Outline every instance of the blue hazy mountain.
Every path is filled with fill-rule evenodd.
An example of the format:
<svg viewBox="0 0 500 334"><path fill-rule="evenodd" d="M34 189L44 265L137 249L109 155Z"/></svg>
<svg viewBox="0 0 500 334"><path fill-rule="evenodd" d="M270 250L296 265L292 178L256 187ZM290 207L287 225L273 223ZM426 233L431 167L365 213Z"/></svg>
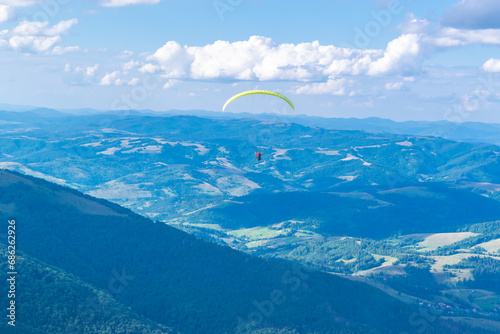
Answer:
<svg viewBox="0 0 500 334"><path fill-rule="evenodd" d="M331 130L292 123L253 119L214 119L185 116L164 117L114 113L80 116L53 114L59 117L46 117L33 110L21 118L12 118L19 113L5 113L5 124L0 125L1 166L70 186L95 196L111 200L152 218L176 224L190 223L193 218L202 223L213 224L232 229L277 224L281 219L306 221L309 227L315 226L316 232L326 236L339 235L377 238L404 233L452 231L465 225L500 219L498 204L500 196L500 148L493 145L458 142L432 137L363 132L356 130ZM244 218L235 218L228 212L238 212L238 207L248 213ZM283 203L270 210L257 210L266 203ZM263 151L263 160L257 164L255 157L256 150Z"/></svg>
<svg viewBox="0 0 500 334"><path fill-rule="evenodd" d="M76 109L60 109L38 108L27 106L0 104L0 110L19 112L25 112L43 109L46 115L52 115L56 112L61 112L68 115L94 115L105 114L161 116L173 116L178 115L222 119L238 119L251 118L272 120L282 122L286 122L337 130L360 130L370 132L381 132L407 135L440 137L446 139L469 142L481 142L498 145L500 144L500 124L462 121L458 122L444 121L394 121L376 117L372 117L360 119L356 118L323 117L315 116L309 116L301 114L266 114L236 113L201 110L170 110L162 112L150 110L123 110L107 111L88 108ZM27 119L22 115L17 115L21 118ZM44 116L44 113L39 113L39 116Z"/></svg>

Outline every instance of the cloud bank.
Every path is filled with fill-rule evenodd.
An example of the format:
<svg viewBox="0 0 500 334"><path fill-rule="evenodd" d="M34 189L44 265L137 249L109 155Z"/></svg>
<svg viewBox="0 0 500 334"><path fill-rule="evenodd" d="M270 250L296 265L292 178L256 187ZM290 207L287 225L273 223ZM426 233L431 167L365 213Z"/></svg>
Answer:
<svg viewBox="0 0 500 334"><path fill-rule="evenodd" d="M34 22L26 21L20 22L17 26L10 30L4 30L0 31L0 49L9 49L29 53L40 53L50 51L55 45L61 41L61 36L69 31L72 26L78 23L78 19L72 19L68 20L62 21L50 27L49 22ZM55 54L61 54L70 51L78 50L78 47L74 47L64 48L58 47L52 50Z"/></svg>

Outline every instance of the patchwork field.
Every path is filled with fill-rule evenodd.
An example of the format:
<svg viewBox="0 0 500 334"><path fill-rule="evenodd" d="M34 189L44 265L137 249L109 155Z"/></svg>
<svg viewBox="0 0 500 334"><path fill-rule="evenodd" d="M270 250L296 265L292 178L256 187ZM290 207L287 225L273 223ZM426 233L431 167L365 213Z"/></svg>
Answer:
<svg viewBox="0 0 500 334"><path fill-rule="evenodd" d="M485 249L489 252L493 252L500 253L500 239L497 239L487 242L476 245L479 247L481 247Z"/></svg>
<svg viewBox="0 0 500 334"><path fill-rule="evenodd" d="M446 246L455 243L473 236L477 236L479 233L465 232L460 232L456 233L440 233L427 235L422 242L418 243L418 247L421 247L422 251L434 250L440 247Z"/></svg>

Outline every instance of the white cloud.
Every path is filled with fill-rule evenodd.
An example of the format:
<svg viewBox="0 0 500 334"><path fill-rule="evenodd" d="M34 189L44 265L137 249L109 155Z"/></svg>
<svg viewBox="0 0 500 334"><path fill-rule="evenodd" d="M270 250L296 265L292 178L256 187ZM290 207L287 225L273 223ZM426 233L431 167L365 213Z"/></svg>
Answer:
<svg viewBox="0 0 500 334"><path fill-rule="evenodd" d="M257 36L253 36L247 41L230 43L226 41L220 41L201 47L191 47L187 48L187 53L192 57L193 61L190 68L192 77L199 79L209 79L225 77L234 78L240 80L251 80L259 76L259 69L254 66L259 63L264 67L269 60L269 51L273 46L271 39ZM275 75L270 73L274 70L270 68L264 72L273 77Z"/></svg>
<svg viewBox="0 0 500 334"><path fill-rule="evenodd" d="M423 49L419 34L405 34L394 40L389 43L384 54L384 56L371 63L368 72L371 75L378 75L397 72L411 72L417 70L423 55Z"/></svg>
<svg viewBox="0 0 500 334"><path fill-rule="evenodd" d="M252 36L248 40L233 42L219 40L203 46L194 46L182 45L175 41L169 41L152 54L128 55L119 66L110 67L100 79L91 82L105 86L126 84L131 86L139 84L138 79L142 75L153 74L169 81L163 86L167 90L180 80L235 81L279 81L302 82L302 86L293 88L297 94L358 95L363 89L353 90L353 77L360 76L370 81L379 80L378 93L381 87L387 90L402 90L407 89L404 82L413 82L422 72L422 64L428 57L453 47L474 44L500 44L500 30L491 29L483 30L472 30L441 27L431 30L428 21L419 19L410 13L404 25L400 27L405 33L388 43L386 49L354 49L337 47L333 45L321 45L318 41L294 44L289 43L277 44L270 38L259 36ZM72 25L68 22L51 27L41 24L28 24L18 27L18 33L43 33L47 35L51 32L57 37ZM492 68L488 62L483 65L484 71ZM386 80L375 77L399 77ZM0 42L3 37L0 31Z"/></svg>
<svg viewBox="0 0 500 334"><path fill-rule="evenodd" d="M6 22L7 21L11 19L13 15L13 11L12 8L6 5L0 5L0 23Z"/></svg>
<svg viewBox="0 0 500 334"><path fill-rule="evenodd" d="M485 71L490 72L500 72L500 59L496 59L492 58L485 62L481 68Z"/></svg>
<svg viewBox="0 0 500 334"><path fill-rule="evenodd" d="M9 44L11 48L18 51L29 52L44 52L49 50L53 46L62 40L59 36L50 37L36 36L14 36L9 39Z"/></svg>
<svg viewBox="0 0 500 334"><path fill-rule="evenodd" d="M11 30L3 30L0 34L0 47L5 48L9 48L17 51L26 52L34 52L36 53L48 51L61 41L61 35L67 32L74 25L78 23L78 19L69 19L71 20L62 21L53 26L49 26L49 22L37 22L23 21ZM55 54L60 54L71 51L76 51L77 46L63 48L58 46L51 51Z"/></svg>
<svg viewBox="0 0 500 334"><path fill-rule="evenodd" d="M402 89L403 87L403 82L397 82L393 83L386 83L385 85L385 89L389 90L393 90L397 91Z"/></svg>
<svg viewBox="0 0 500 334"><path fill-rule="evenodd" d="M71 27L79 22L77 18L73 18L73 19L61 21L55 25L49 28L49 22L47 21L43 22L23 21L18 24L12 31L12 35L25 36L35 35L52 36L57 36L68 32Z"/></svg>
<svg viewBox="0 0 500 334"><path fill-rule="evenodd" d="M500 29L489 29L473 30L450 28L442 28L438 33L433 36L428 37L429 42L437 46L447 47L462 46L473 44L479 44L500 45Z"/></svg>
<svg viewBox="0 0 500 334"><path fill-rule="evenodd" d="M75 52L80 50L81 49L77 46L73 46L65 47L55 46L52 51L53 54L60 55L70 52Z"/></svg>
<svg viewBox="0 0 500 334"><path fill-rule="evenodd" d="M132 5L149 5L156 4L160 3L160 0L102 0L101 2L102 6L107 7L118 7Z"/></svg>
<svg viewBox="0 0 500 334"><path fill-rule="evenodd" d="M44 31L45 34L51 36L59 35L67 33L71 27L79 23L79 20L75 18L67 20L61 21L57 24L52 27L49 28Z"/></svg>
<svg viewBox="0 0 500 334"><path fill-rule="evenodd" d="M173 41L169 41L162 47L155 52L150 58L151 60L155 60L161 65L162 69L167 77L175 78L176 77L182 77L187 75L189 70L190 64L194 61L193 57L189 55L186 46L182 46L177 42Z"/></svg>
<svg viewBox="0 0 500 334"><path fill-rule="evenodd" d="M138 78L133 78L126 84L132 86L136 86L138 83L139 85L140 79Z"/></svg>
<svg viewBox="0 0 500 334"><path fill-rule="evenodd" d="M73 70L71 65L67 63L64 69L65 74L64 79L66 83L72 86L83 86L88 85L99 84L100 80L96 78L96 72L101 65L97 64L90 66L76 66Z"/></svg>
<svg viewBox="0 0 500 334"><path fill-rule="evenodd" d="M330 45L322 46L319 42L292 44L276 44L269 38L258 36L252 36L246 41L240 41L231 43L227 41L218 41L202 47L183 46L174 41L169 41L152 55L149 60L156 61L167 78L189 78L205 80L219 79L267 81L272 80L303 81L326 80L329 76L366 74L371 62L383 55L381 50L356 50L337 47Z"/></svg>
<svg viewBox="0 0 500 334"><path fill-rule="evenodd" d="M42 22L21 21L12 31L12 34L20 36L39 35L47 35L42 32L48 27L49 23L48 21Z"/></svg>
<svg viewBox="0 0 500 334"><path fill-rule="evenodd" d="M345 76L383 76L392 75L413 76L421 72L422 63L437 52L441 52L453 47L474 44L500 44L500 30L463 30L447 27L428 32L428 22L409 15L408 20L413 27L401 27L405 31L410 31L389 42L385 50L375 49L354 49L337 47L332 45L321 45L318 41L294 44L276 44L269 38L258 36L252 36L248 40L235 42L219 41L203 46L184 46L175 41L169 41L147 59L157 65L158 69L147 63L140 71L146 73L155 73L159 69L166 78L179 79L212 80L224 79L238 81L272 81L327 82L328 78L337 78Z"/></svg>
<svg viewBox="0 0 500 334"><path fill-rule="evenodd" d="M86 68L85 73L86 76L89 77L93 77L95 75L95 71L99 68L99 65L97 64L93 65L95 66L90 66Z"/></svg>
<svg viewBox="0 0 500 334"><path fill-rule="evenodd" d="M298 94L349 94L346 90L345 81L339 80L351 76L402 76L402 81L415 81L415 76L419 74L424 60L451 47L474 44L500 43L500 34L495 30L463 30L446 27L441 27L433 31L428 30L429 22L417 18L413 15L408 15L406 27L400 27L407 32L389 42L385 50L375 49L354 49L337 47L332 45L321 45L318 41L294 44L276 44L272 39L260 36L252 36L248 40L235 42L219 41L203 46L192 46L182 45L175 41L169 41L147 59L158 67L148 63L141 68L142 73L158 73L168 79L222 80L243 81L287 81L308 83L296 89ZM403 83L388 83L386 88L390 90L404 89Z"/></svg>
<svg viewBox="0 0 500 334"><path fill-rule="evenodd" d="M143 74L149 73L147 74L152 74L156 72L159 68L159 67L153 64L149 63L143 65L139 70L139 72Z"/></svg>
<svg viewBox="0 0 500 334"><path fill-rule="evenodd" d="M295 92L297 94L309 94L314 95L318 94L341 95L345 95L344 85L346 81L345 79L337 79L329 78L326 82L322 83L316 83L308 84L304 86L298 88Z"/></svg>
<svg viewBox="0 0 500 334"><path fill-rule="evenodd" d="M166 89L172 88L177 82L177 80L169 79L171 80L169 80L164 84L163 88Z"/></svg>
<svg viewBox="0 0 500 334"><path fill-rule="evenodd" d="M99 84L100 85L105 86L114 85L118 85L116 86L123 84L123 80L121 79L120 78L120 73L119 71L115 71L111 73L107 73L101 80Z"/></svg>
<svg viewBox="0 0 500 334"><path fill-rule="evenodd" d="M130 61L124 64L123 64L122 68L124 72L126 72L138 66L139 64L139 62L138 61L130 60Z"/></svg>

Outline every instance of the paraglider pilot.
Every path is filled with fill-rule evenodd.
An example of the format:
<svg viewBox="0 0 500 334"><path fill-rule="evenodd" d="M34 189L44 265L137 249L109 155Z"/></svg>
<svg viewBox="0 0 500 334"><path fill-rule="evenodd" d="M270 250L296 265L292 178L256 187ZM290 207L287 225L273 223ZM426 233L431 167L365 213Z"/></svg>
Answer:
<svg viewBox="0 0 500 334"><path fill-rule="evenodd" d="M262 156L262 154L263 153L259 152L254 153L256 154L257 160L258 161L260 161Z"/></svg>

